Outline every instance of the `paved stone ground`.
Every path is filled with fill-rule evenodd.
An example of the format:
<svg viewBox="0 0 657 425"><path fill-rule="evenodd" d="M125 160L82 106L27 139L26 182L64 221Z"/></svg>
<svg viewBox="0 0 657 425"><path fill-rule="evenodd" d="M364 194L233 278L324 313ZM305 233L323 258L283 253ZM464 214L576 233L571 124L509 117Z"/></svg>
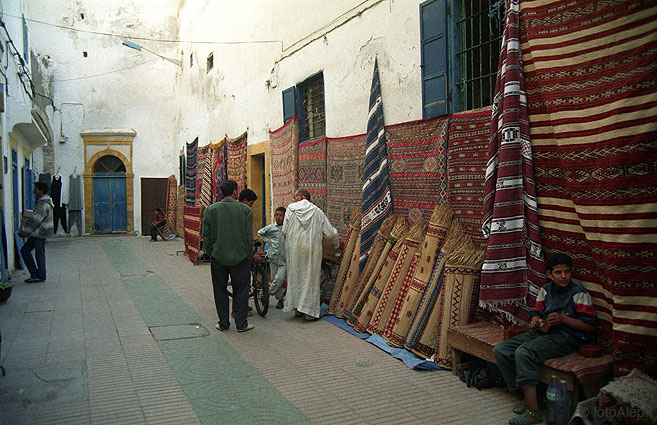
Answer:
<svg viewBox="0 0 657 425"><path fill-rule="evenodd" d="M2 361L8 376L0 378L0 423L5 424L437 424L505 424L517 399L500 389L479 391L468 388L448 371L421 372L411 370L376 347L353 336L326 321L306 322L272 307L266 318L251 317L255 330L245 333L217 331L208 265L193 265L182 253L182 240L148 243L147 238L128 236L57 238L47 244L48 279L45 283L23 284L26 274L20 271L12 278L18 282L9 301L0 307L0 328L2 332Z"/></svg>

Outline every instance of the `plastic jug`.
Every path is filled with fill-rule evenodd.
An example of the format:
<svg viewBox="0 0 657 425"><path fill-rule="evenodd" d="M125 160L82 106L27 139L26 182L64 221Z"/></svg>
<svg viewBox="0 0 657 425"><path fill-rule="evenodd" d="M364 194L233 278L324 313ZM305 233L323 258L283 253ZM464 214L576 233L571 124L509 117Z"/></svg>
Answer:
<svg viewBox="0 0 657 425"><path fill-rule="evenodd" d="M567 425L570 419L570 398L568 388L565 380L561 380L559 383L558 396L558 400L556 404L555 413L555 425Z"/></svg>
<svg viewBox="0 0 657 425"><path fill-rule="evenodd" d="M556 376L553 375L548 385L546 396L546 425L555 425L556 417L556 411L557 403L559 395L559 382Z"/></svg>

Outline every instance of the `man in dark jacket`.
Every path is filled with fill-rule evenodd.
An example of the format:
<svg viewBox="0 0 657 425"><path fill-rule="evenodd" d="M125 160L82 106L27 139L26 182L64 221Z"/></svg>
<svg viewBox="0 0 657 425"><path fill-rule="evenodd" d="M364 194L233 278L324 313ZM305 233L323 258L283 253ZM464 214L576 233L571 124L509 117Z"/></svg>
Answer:
<svg viewBox="0 0 657 425"><path fill-rule="evenodd" d="M34 210L21 226L18 233L19 237L28 238L21 250L21 254L25 264L30 273L30 277L24 281L28 283L44 282L46 279L46 267L45 244L46 238L54 235L53 210L53 206L51 198L47 195L48 189L48 184L41 182L35 182L33 192L37 202ZM32 250L35 250L36 264L32 254Z"/></svg>
<svg viewBox="0 0 657 425"><path fill-rule="evenodd" d="M253 249L253 214L251 208L238 201L237 182L229 180L221 184L221 190L224 196L223 200L215 203L206 208L203 218L203 240L206 251L211 255L211 272L215 303L219 321L215 327L223 332L230 328L229 317L229 305L227 287L229 275L233 290L233 310L235 314L235 324L238 332L244 332L253 329L253 325L247 324L248 304L250 281L250 259Z"/></svg>

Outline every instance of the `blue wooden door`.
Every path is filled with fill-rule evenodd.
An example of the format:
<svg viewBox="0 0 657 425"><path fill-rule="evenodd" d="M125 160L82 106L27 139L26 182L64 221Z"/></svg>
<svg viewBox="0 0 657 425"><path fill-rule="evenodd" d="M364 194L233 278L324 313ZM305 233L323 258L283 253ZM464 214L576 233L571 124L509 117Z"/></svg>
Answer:
<svg viewBox="0 0 657 425"><path fill-rule="evenodd" d="M123 232L127 231L127 207L125 173L103 173L94 175L94 227L96 232L104 233L117 232Z"/></svg>

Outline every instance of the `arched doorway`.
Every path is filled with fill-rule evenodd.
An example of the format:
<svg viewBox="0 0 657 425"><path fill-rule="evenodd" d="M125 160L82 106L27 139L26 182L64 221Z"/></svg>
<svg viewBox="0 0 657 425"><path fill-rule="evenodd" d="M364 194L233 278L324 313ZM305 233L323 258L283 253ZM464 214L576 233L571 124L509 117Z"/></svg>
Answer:
<svg viewBox="0 0 657 425"><path fill-rule="evenodd" d="M126 168L124 163L117 157L113 155L104 155L94 164L93 175L93 189L94 231L100 233L127 232L127 207L126 184Z"/></svg>

